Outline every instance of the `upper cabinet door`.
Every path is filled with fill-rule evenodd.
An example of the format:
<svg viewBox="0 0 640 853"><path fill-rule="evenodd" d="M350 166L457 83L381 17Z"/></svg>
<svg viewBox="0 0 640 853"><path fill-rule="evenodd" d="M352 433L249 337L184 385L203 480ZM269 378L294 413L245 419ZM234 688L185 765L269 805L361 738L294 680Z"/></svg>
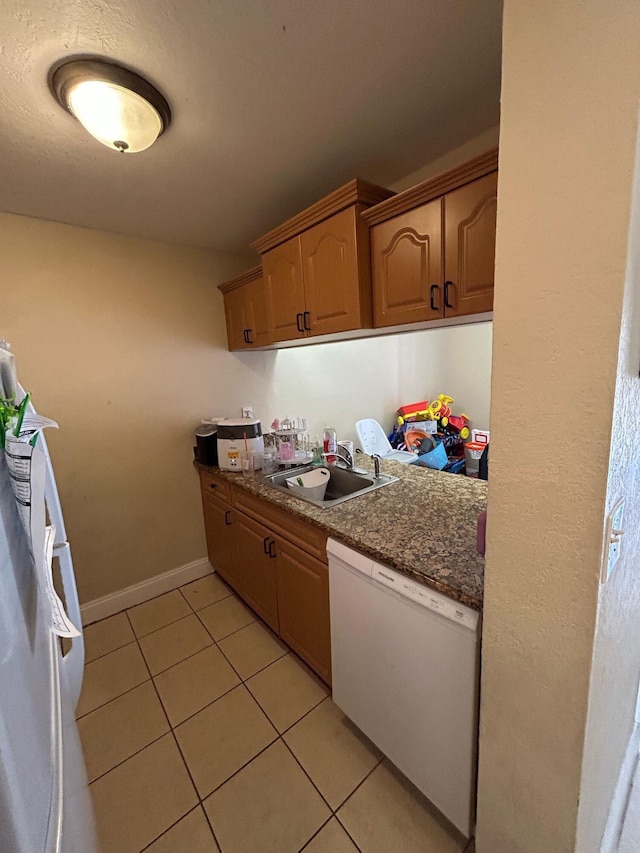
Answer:
<svg viewBox="0 0 640 853"><path fill-rule="evenodd" d="M246 336L246 346L251 347L265 346L270 342L267 319L265 287L264 278L259 278L240 289L244 291L243 308L243 314L245 322Z"/></svg>
<svg viewBox="0 0 640 853"><path fill-rule="evenodd" d="M259 278L228 291L224 295L224 300L229 350L249 349L255 347L264 346L269 343L266 311L264 279Z"/></svg>
<svg viewBox="0 0 640 853"><path fill-rule="evenodd" d="M352 206L303 232L300 237L306 302L304 321L305 328L312 336L353 330L361 327L360 285L357 244L357 207Z"/></svg>
<svg viewBox="0 0 640 853"><path fill-rule="evenodd" d="M247 328L245 314L245 299L244 288L237 288L224 294L224 302L229 350L236 350L248 348L247 333Z"/></svg>
<svg viewBox="0 0 640 853"><path fill-rule="evenodd" d="M497 173L492 173L446 195L444 199L445 211L445 318L492 311L493 307L497 197Z"/></svg>
<svg viewBox="0 0 640 853"><path fill-rule="evenodd" d="M294 237L275 247L262 256L267 315L268 335L271 342L301 338L306 336L304 325L305 299L300 252L300 237Z"/></svg>
<svg viewBox="0 0 640 853"><path fill-rule="evenodd" d="M442 199L437 199L373 226L370 231L372 264L374 327L392 326L441 318L443 314L442 225Z"/></svg>

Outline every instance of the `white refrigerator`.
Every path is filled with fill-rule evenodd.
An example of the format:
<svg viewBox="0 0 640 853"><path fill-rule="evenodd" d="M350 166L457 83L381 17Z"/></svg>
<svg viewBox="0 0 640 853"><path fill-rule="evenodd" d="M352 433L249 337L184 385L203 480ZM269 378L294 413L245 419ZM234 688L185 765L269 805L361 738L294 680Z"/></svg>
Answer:
<svg viewBox="0 0 640 853"><path fill-rule="evenodd" d="M63 655L61 637L52 629L52 598L47 592L24 522L25 506L16 495L16 478L5 448L0 451L0 852L5 853L94 853L98 848L84 762L75 719L75 709L81 689L84 658L83 634L66 641ZM54 530L52 564L61 579L68 618L81 632L81 618L70 551L45 438L40 433L33 449L34 458L44 470L44 504L47 524ZM11 391L13 359L0 345L0 397ZM16 384L18 401L24 392ZM40 499L34 492L34 503Z"/></svg>

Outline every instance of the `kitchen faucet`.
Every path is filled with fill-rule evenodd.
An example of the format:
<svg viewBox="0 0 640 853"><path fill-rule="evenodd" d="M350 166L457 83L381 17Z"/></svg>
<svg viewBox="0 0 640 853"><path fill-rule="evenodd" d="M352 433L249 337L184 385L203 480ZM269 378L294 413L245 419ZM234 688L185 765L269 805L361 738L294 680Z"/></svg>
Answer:
<svg viewBox="0 0 640 853"><path fill-rule="evenodd" d="M368 455L374 462L374 479L380 479L380 463L381 459L380 455L376 453L372 454L368 454L359 448L356 448L356 453L360 453L364 455Z"/></svg>
<svg viewBox="0 0 640 853"><path fill-rule="evenodd" d="M346 469L349 470L354 470L354 460L352 455L347 448L342 445L337 445L335 455L339 460L343 462ZM325 456L328 454L324 454Z"/></svg>

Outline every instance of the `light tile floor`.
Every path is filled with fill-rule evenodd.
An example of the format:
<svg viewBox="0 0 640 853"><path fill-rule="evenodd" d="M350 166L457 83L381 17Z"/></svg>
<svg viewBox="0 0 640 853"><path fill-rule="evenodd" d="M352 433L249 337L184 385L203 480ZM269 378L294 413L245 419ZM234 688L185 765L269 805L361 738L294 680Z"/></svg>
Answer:
<svg viewBox="0 0 640 853"><path fill-rule="evenodd" d="M85 682L77 712L103 853L299 853L463 853L466 843L333 704L327 688L216 576L209 576L86 628Z"/></svg>

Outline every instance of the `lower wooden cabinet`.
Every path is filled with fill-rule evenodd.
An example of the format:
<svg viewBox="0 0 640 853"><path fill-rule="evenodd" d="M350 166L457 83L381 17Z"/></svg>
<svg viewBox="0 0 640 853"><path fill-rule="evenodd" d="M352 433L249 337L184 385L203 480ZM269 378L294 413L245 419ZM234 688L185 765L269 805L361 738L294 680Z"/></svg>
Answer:
<svg viewBox="0 0 640 853"><path fill-rule="evenodd" d="M241 595L258 615L277 633L279 632L278 605L276 590L276 575L274 545L274 540L269 529L240 513L236 513L233 533L235 545L234 557L238 568L239 585L236 591Z"/></svg>
<svg viewBox="0 0 640 853"><path fill-rule="evenodd" d="M225 579L235 588L239 584L239 579L234 558L233 517L234 512L229 503L215 498L207 493L203 493L203 507L208 556L211 563L221 575Z"/></svg>
<svg viewBox="0 0 640 853"><path fill-rule="evenodd" d="M326 683L331 684L331 658L328 565L320 559L319 538L325 540L318 529L298 519L292 520L292 535L295 545L273 526L268 526L255 519L262 500L209 476L201 476L204 517L208 554L211 564L239 595ZM227 488L228 501L212 495L209 490ZM266 522L274 515L272 505L264 501ZM235 506L236 500L242 507L246 501L253 518ZM308 551L302 550L308 537Z"/></svg>
<svg viewBox="0 0 640 853"><path fill-rule="evenodd" d="M295 650L327 683L331 684L331 650L329 604L328 566L281 539L276 542L276 571L280 634L283 640Z"/></svg>

